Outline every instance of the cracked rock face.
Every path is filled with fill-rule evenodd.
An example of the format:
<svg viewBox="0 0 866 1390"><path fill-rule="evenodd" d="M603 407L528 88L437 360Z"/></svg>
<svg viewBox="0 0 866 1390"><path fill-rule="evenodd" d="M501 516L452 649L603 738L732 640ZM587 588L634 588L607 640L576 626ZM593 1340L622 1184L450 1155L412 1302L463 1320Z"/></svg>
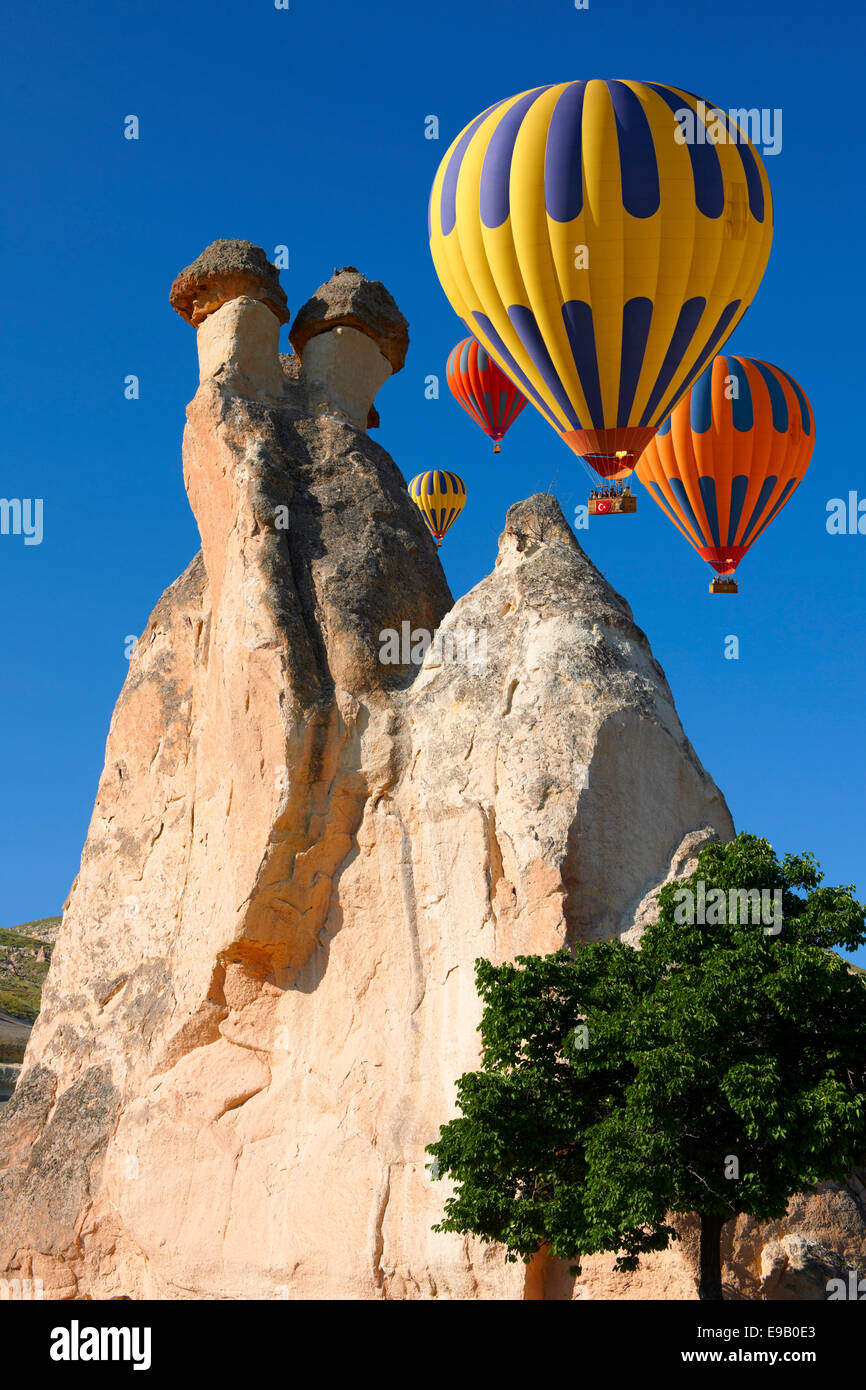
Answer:
<svg viewBox="0 0 866 1390"><path fill-rule="evenodd" d="M111 724L96 806L18 1086L0 1122L0 1273L43 1279L47 1298L533 1298L694 1296L694 1238L617 1282L609 1258L589 1260L579 1289L560 1264L506 1265L496 1248L432 1232L446 1193L427 1173L425 1148L454 1109L454 1080L478 1060L474 960L553 950L568 941L639 935L658 885L689 870L702 843L734 834L728 807L684 736L665 677L628 608L586 557L552 497L538 496L509 509L493 573L454 604L436 553L394 461L348 418L312 409L296 359L262 361L268 349L248 335L247 291L223 311L226 368L214 364L215 333L202 346L210 366L188 411L183 470L203 549L159 601L138 643ZM851 1232L854 1197L849 1190L801 1200L797 1230L815 1232L809 1251L833 1245L831 1226ZM787 1289L780 1255L761 1276L762 1246L785 1234L781 1225L766 1236L744 1227L730 1253L728 1276L742 1290L763 1277ZM411 649L417 633L437 634L427 651Z"/></svg>

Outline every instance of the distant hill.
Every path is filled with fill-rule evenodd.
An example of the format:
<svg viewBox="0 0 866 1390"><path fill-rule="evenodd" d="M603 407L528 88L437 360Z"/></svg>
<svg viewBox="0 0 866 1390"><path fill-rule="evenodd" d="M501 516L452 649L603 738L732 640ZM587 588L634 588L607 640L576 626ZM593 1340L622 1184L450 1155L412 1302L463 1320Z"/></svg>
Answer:
<svg viewBox="0 0 866 1390"><path fill-rule="evenodd" d="M13 928L0 929L0 1012L31 1024L39 1012L42 986L49 964L61 917L53 917L29 922Z"/></svg>
<svg viewBox="0 0 866 1390"><path fill-rule="evenodd" d="M42 919L37 919L6 929L35 939L39 941L54 943L56 939L62 920L62 916L53 916Z"/></svg>

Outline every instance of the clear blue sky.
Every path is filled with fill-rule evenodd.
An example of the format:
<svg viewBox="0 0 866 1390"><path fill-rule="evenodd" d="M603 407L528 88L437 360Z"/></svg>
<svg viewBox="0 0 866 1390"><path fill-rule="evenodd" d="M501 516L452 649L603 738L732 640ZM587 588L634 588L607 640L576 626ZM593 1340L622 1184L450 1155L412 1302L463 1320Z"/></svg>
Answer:
<svg viewBox="0 0 866 1390"><path fill-rule="evenodd" d="M425 467L449 466L466 478L471 500L442 551L455 596L489 572L507 505L553 484L569 516L587 491L579 464L532 407L517 421L495 465L488 443L448 395L425 401L424 383L463 332L439 288L426 247L426 203L431 179L448 143L469 119L497 99L541 83L596 76L663 80L699 93L720 106L782 109L783 151L766 161L775 199L776 238L764 284L727 350L776 362L803 383L817 416L817 449L805 484L741 566L739 598L709 597L707 568L644 493L636 517L599 521L580 537L597 564L628 599L668 675L688 736L726 794L738 827L767 835L779 851L812 849L832 882L854 882L866 898L863 792L866 768L863 703L866 536L827 535L827 500L866 487L858 420L863 396L862 10L858 5L748 0L715 5L594 0L581 12L568 0L442 0L418 7L393 0L292 0L289 12L266 0L43 2L6 10L3 124L10 179L5 205L2 497L44 498L44 543L25 548L21 537L0 536L2 611L2 925L57 912L77 870L103 757L110 714L126 673L124 645L199 546L181 478L181 426L196 384L195 335L168 306L172 278L215 237L247 237L268 250L288 244L292 264L282 277L293 311L340 265L384 280L411 322L408 366L380 392L381 440L408 478ZM140 400L124 400L124 376L140 376ZM440 142L424 140L424 118L439 116ZM140 140L123 139L124 117L139 116ZM726 635L740 637L740 660L723 659Z"/></svg>

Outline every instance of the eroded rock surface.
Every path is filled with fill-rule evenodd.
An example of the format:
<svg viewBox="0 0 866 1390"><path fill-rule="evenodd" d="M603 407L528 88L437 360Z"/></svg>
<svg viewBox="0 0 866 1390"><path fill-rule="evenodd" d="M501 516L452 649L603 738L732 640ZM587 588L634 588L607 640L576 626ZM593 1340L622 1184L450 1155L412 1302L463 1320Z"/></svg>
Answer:
<svg viewBox="0 0 866 1390"><path fill-rule="evenodd" d="M506 1265L497 1249L433 1231L445 1193L427 1174L425 1148L454 1109L454 1080L478 1058L474 963L616 934L636 940L660 882L686 871L703 842L734 833L725 802L684 736L665 677L629 609L585 556L552 497L538 496L510 508L493 573L454 604L432 543L391 458L367 437L362 418L312 390L305 354L327 337L338 377L357 348L342 310L301 345L305 358L280 358L248 286L202 319L202 383L188 411L183 470L203 549L160 600L137 646L113 717L91 826L19 1083L0 1128L0 1271L44 1279L47 1297L532 1298L694 1296L694 1237L622 1281L610 1275L611 1258L589 1262L578 1288L561 1265ZM740 1237L727 1272L736 1289L791 1287L790 1270L813 1269L815 1254L780 1245L783 1230ZM803 1200L795 1221L808 1245L809 1231L853 1221L840 1193ZM410 659L414 633L438 634L422 661ZM371 297L353 282L356 307Z"/></svg>
<svg viewBox="0 0 866 1390"><path fill-rule="evenodd" d="M300 308L291 327L290 339L295 352L303 357L306 345L315 337L341 327L348 327L369 336L389 364L392 372L402 370L409 345L408 323L382 282L369 280L353 266L334 271L330 280L322 284L311 298Z"/></svg>
<svg viewBox="0 0 866 1390"><path fill-rule="evenodd" d="M170 293L170 302L177 312L195 327L199 327L206 317L231 300L242 295L264 302L281 323L288 322L290 316L285 293L280 283L279 272L267 259L264 251L249 241L234 239L223 239L211 243L196 260L178 274Z"/></svg>

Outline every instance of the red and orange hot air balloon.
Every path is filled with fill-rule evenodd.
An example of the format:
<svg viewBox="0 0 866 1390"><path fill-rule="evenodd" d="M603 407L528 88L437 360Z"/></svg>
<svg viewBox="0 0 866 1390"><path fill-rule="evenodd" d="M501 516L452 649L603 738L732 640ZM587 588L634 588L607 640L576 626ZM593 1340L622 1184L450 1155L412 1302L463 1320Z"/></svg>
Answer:
<svg viewBox="0 0 866 1390"><path fill-rule="evenodd" d="M500 441L527 403L526 398L474 338L468 337L456 345L449 356L446 369L448 386L456 399L473 419L495 443L494 453L500 452Z"/></svg>
<svg viewBox="0 0 866 1390"><path fill-rule="evenodd" d="M721 576L710 584L710 592L738 592L733 576L740 561L795 491L808 467L814 447L815 431L812 409L801 387L783 370L759 360L718 355L680 401L641 456L635 471L649 492L702 558Z"/></svg>

